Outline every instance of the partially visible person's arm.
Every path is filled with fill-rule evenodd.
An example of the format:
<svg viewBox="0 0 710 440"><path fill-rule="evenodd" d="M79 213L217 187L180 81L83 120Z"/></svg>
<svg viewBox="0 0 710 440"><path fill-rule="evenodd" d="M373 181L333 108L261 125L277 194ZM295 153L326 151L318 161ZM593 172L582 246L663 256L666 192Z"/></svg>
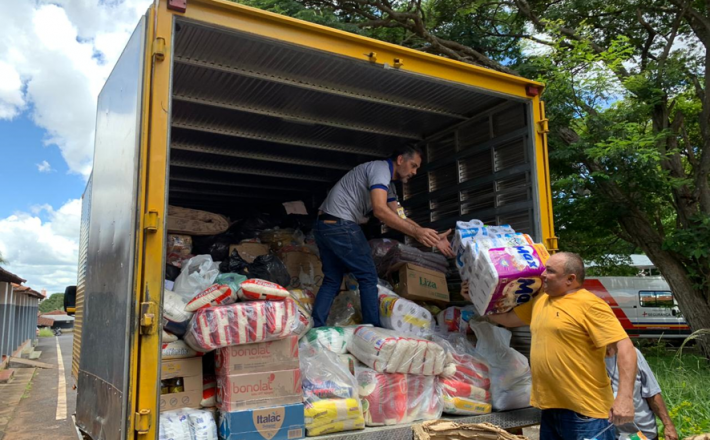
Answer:
<svg viewBox="0 0 710 440"><path fill-rule="evenodd" d="M513 310L506 313L487 315L486 316L489 320L497 324L510 328L515 327L519 327L527 325Z"/></svg>
<svg viewBox="0 0 710 440"><path fill-rule="evenodd" d="M381 194L374 195L374 191L372 191L372 196L373 214L384 223L389 226L415 238L423 244L435 247L446 257L451 258L455 256L447 237L451 233L451 229L450 229L443 233L437 235L437 239L435 245L430 245L419 239L415 234L417 230L433 231L430 229L423 228L409 218L402 219L397 212L398 206L396 201L388 201L387 204L390 210L398 220L403 221L415 229L411 231L406 231L390 225L385 219L380 217L383 213L378 214L375 204L375 198L381 198ZM388 214L387 217L391 217Z"/></svg>
<svg viewBox="0 0 710 440"><path fill-rule="evenodd" d="M636 351L629 337L614 343L618 349L617 361L619 376L619 382L617 395L612 407L610 417L611 422L617 425L633 422L635 411L633 401L634 384L637 371L637 360Z"/></svg>
<svg viewBox="0 0 710 440"><path fill-rule="evenodd" d="M374 216L384 223L389 227L411 236L426 246L434 246L438 243L439 239L438 233L434 230L420 227L413 222L409 222L400 218L396 213L391 210L387 203L387 191L379 188L370 191L373 211Z"/></svg>
<svg viewBox="0 0 710 440"><path fill-rule="evenodd" d="M679 438L672 420L669 415L664 401L660 393L645 399L651 409L656 416L661 419L664 426L664 436L666 440L677 440Z"/></svg>

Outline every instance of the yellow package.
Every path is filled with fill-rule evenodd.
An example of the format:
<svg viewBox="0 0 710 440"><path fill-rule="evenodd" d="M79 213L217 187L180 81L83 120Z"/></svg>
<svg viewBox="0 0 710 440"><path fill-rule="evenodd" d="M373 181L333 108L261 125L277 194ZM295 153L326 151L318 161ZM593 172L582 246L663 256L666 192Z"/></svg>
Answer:
<svg viewBox="0 0 710 440"><path fill-rule="evenodd" d="M308 436L316 436L335 433L344 431L365 429L365 423L364 418L361 416L356 419L333 422L314 428L310 428L307 424L306 427Z"/></svg>
<svg viewBox="0 0 710 440"><path fill-rule="evenodd" d="M357 399L351 398L347 399L326 399L307 404L304 408L305 424L308 429L311 429L336 422L360 419L363 417L361 408Z"/></svg>
<svg viewBox="0 0 710 440"><path fill-rule="evenodd" d="M461 397L452 397L445 394L443 395L444 405L444 412L451 414L466 414L470 415L477 414L487 414L491 412L491 405L487 403Z"/></svg>

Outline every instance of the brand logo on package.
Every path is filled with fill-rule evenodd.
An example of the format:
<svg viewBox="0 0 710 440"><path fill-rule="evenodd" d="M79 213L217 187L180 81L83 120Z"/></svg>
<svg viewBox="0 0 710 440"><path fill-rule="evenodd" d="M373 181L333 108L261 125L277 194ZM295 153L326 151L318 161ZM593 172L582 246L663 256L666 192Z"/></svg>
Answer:
<svg viewBox="0 0 710 440"><path fill-rule="evenodd" d="M532 255L532 251L535 251L531 247L527 246L517 246L515 248L520 256L524 258L529 267L535 269L539 268L539 264L537 259Z"/></svg>
<svg viewBox="0 0 710 440"><path fill-rule="evenodd" d="M256 346L248 347L250 346L235 346L231 347L231 356L234 357L257 356L267 356L271 355L270 348L271 343L265 343L261 344L255 344Z"/></svg>
<svg viewBox="0 0 710 440"><path fill-rule="evenodd" d="M272 372L266 380L259 380L249 384L240 385L236 384L233 385L233 393L235 394L256 393L269 391L273 391L272 383L275 379L275 376Z"/></svg>
<svg viewBox="0 0 710 440"><path fill-rule="evenodd" d="M285 410L284 406L279 408L270 408L258 410L253 410L252 414L254 426L264 439L269 440L273 438L277 434L279 429L281 429L285 415Z"/></svg>
<svg viewBox="0 0 710 440"><path fill-rule="evenodd" d="M422 286L429 288L436 289L437 287L436 283L432 281L420 276L419 279L419 284Z"/></svg>

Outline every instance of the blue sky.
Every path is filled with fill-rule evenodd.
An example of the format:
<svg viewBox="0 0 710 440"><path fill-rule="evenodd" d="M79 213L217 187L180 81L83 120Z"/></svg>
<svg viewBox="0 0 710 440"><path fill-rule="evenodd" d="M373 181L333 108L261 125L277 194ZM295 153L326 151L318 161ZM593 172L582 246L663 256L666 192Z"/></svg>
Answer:
<svg viewBox="0 0 710 440"><path fill-rule="evenodd" d="M0 0L0 144L0 246L0 253L6 262L3 267L27 280L25 284L39 291L45 288L48 293L63 292L65 287L76 283L82 193L91 168L93 153L96 99L104 83L140 18L151 4L151 0L38 0L29 1Z"/></svg>

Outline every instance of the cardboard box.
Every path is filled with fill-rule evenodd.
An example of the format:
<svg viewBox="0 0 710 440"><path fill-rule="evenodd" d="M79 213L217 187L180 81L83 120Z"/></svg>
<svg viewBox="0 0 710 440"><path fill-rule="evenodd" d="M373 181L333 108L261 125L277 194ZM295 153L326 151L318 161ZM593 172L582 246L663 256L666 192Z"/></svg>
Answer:
<svg viewBox="0 0 710 440"><path fill-rule="evenodd" d="M179 378L183 378L183 392L178 393L160 394L160 412L174 409L185 408L200 408L203 393L202 357L195 358L166 360L161 362L161 380L165 380Z"/></svg>
<svg viewBox="0 0 710 440"><path fill-rule="evenodd" d="M264 372L299 369L298 346L298 335L292 335L284 339L273 341L233 346L222 348L215 351L215 373L223 376L249 373Z"/></svg>
<svg viewBox="0 0 710 440"><path fill-rule="evenodd" d="M219 440L291 440L304 438L304 411L303 404L293 404L234 412L220 412L219 425Z"/></svg>
<svg viewBox="0 0 710 440"><path fill-rule="evenodd" d="M230 245L229 251L230 255L234 249L236 249L241 258L248 263L252 263L258 256L268 255L269 251L269 246L265 244L259 243L243 243L236 245Z"/></svg>
<svg viewBox="0 0 710 440"><path fill-rule="evenodd" d="M401 267L398 271L392 274L392 282L395 292L402 297L410 300L417 301L449 302L449 293L445 275L442 273L408 263Z"/></svg>
<svg viewBox="0 0 710 440"><path fill-rule="evenodd" d="M286 267L291 279L290 283L287 287L291 289L301 288L301 273L303 272L308 279L311 279L317 289L322 285L324 275L322 271L322 264L320 258L316 255L308 252L294 251L290 251L281 253L281 259Z"/></svg>
<svg viewBox="0 0 710 440"><path fill-rule="evenodd" d="M302 392L301 375L299 369L224 376L217 376L217 406L224 411L235 411L302 402Z"/></svg>
<svg viewBox="0 0 710 440"><path fill-rule="evenodd" d="M162 360L161 365L161 379L168 379L180 377L198 376L202 376L202 357L193 357L195 358Z"/></svg>

